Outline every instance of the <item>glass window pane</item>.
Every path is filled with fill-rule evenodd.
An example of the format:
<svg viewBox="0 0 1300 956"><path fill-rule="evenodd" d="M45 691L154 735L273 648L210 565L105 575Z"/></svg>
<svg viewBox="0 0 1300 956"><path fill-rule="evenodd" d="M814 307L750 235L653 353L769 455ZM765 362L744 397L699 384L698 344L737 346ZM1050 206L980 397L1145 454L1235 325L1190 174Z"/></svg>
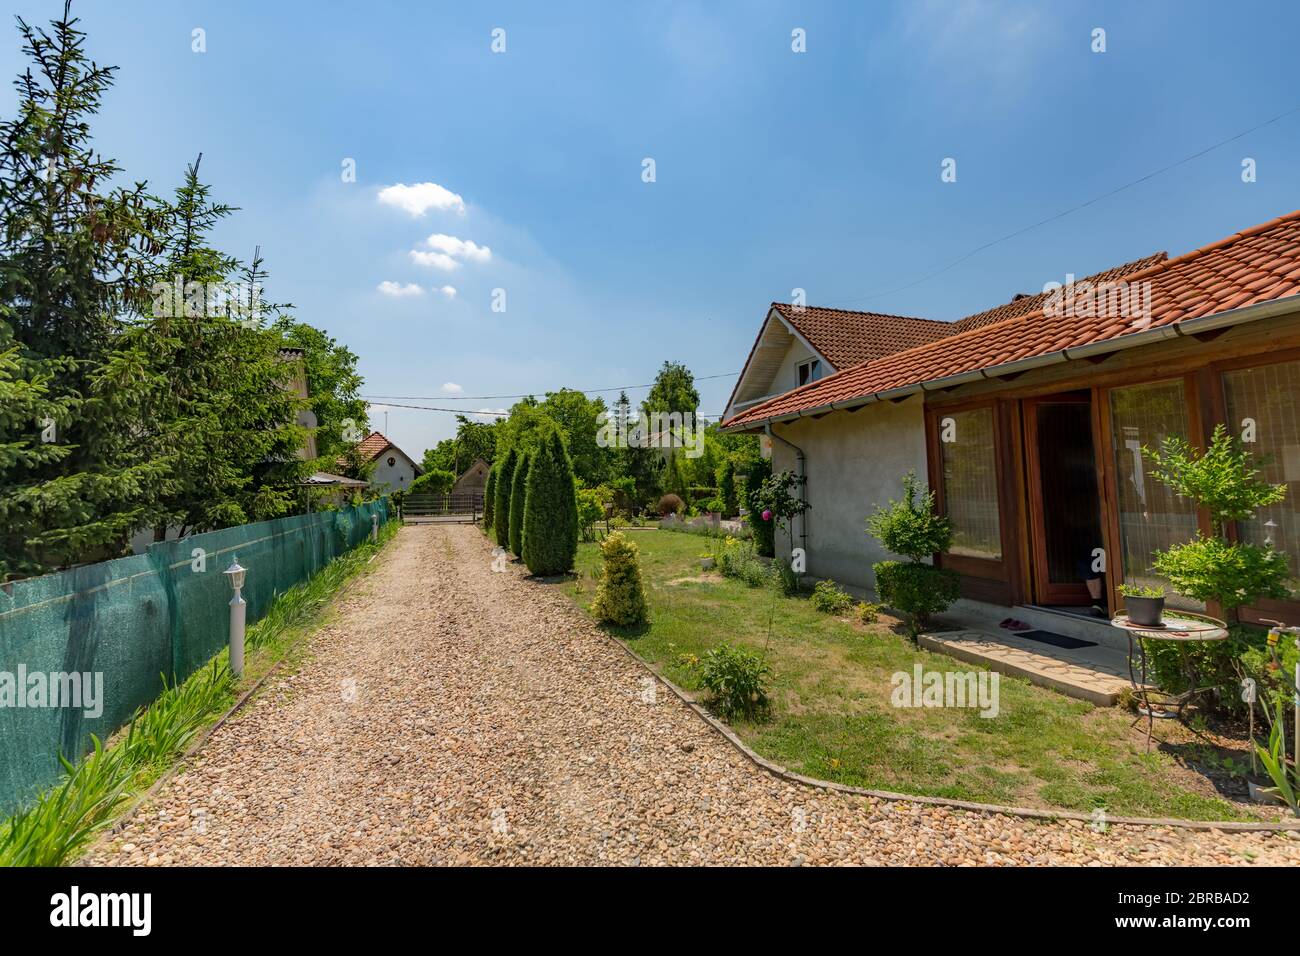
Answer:
<svg viewBox="0 0 1300 956"><path fill-rule="evenodd" d="M1124 583L1167 587L1167 583L1149 568L1154 552L1195 538L1198 529L1195 503L1177 496L1150 475L1150 464L1141 453L1143 446L1157 448L1166 436L1188 437L1189 426L1182 379L1110 390L1110 400ZM1203 606L1168 592L1167 604L1192 610Z"/></svg>
<svg viewBox="0 0 1300 956"><path fill-rule="evenodd" d="M1238 523L1241 540L1256 544L1268 544L1286 553L1293 573L1300 567L1300 362L1288 362L1228 372L1223 377L1229 431L1243 438L1244 448L1267 461L1259 463L1262 478L1273 483L1287 483L1288 493L1283 501L1259 510L1254 519Z"/></svg>
<svg viewBox="0 0 1300 956"><path fill-rule="evenodd" d="M945 508L954 528L953 543L948 553L996 560L1001 558L998 492L992 407L945 414L939 421Z"/></svg>

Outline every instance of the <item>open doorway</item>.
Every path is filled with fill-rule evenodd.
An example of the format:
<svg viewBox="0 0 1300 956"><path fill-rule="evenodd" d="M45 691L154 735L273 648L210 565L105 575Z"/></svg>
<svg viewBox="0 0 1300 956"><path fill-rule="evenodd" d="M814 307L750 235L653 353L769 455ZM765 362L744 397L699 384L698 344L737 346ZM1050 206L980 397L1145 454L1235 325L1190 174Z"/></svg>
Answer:
<svg viewBox="0 0 1300 956"><path fill-rule="evenodd" d="M1103 542L1090 395L1086 390L1028 399L1023 402L1029 513L1033 603L1103 617L1107 612L1104 564L1099 561Z"/></svg>

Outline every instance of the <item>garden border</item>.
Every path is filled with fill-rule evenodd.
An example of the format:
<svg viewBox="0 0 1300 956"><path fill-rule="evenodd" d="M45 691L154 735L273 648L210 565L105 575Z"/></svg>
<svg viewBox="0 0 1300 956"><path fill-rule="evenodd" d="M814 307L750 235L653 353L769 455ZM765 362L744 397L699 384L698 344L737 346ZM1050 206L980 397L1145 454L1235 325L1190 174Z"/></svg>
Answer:
<svg viewBox="0 0 1300 956"><path fill-rule="evenodd" d="M1097 821L1093 815L1077 811L1014 807L856 787L801 775L761 756L744 743L734 731L641 657L627 644L598 625L585 613L566 599L566 603L606 639L612 642L633 660L663 684L684 704L721 735L751 763L779 779L808 787L855 796L862 796L897 802L906 802L1051 821L1070 820L1091 824ZM1152 818L1113 816L1106 814L1103 821L1107 825L1173 827L1203 831L1270 832L1293 833L1300 837L1300 821L1204 821L1173 818Z"/></svg>

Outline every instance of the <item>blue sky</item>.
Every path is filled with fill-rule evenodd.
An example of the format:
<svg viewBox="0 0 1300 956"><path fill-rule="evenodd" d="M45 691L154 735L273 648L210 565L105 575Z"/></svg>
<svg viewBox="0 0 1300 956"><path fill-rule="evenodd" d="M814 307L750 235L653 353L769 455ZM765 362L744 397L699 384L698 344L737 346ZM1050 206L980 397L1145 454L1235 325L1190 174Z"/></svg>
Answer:
<svg viewBox="0 0 1300 956"><path fill-rule="evenodd" d="M916 281L984 243L1097 197L1300 105L1292 54L1300 13L1295 3L1141 2L665 3L168 2L76 1L95 59L122 67L96 128L99 145L134 177L169 190L198 151L218 197L242 208L217 237L230 252L246 256L260 243L272 275L267 292L358 352L368 395L442 397L422 404L502 409L511 402L479 397L649 382L663 359L685 361L699 377L739 370L769 302L806 288L809 303L952 320L1044 286L1164 249L1174 256L1300 206L1300 112L1106 199L984 251L927 281ZM450 414L391 408L387 433L414 456L455 429ZM721 413L733 379L702 381L703 413ZM0 37L0 72L12 77L23 64L14 30ZM442 207L380 200L387 186L439 185L385 196L442 198ZM21 0L18 14L46 21L62 4ZM384 295L381 283L420 287L421 294ZM957 182L940 182L941 162L957 159ZM1257 182L1242 183L1242 158L1256 160ZM792 29L806 30L806 53L791 52ZM206 53L191 52L194 28L205 30ZM1106 53L1091 52L1096 27L1106 30ZM490 309L495 288L506 289L506 312ZM493 29L505 30L505 53L491 52ZM644 158L655 159L656 182L641 181ZM342 162L356 160L356 182L342 182ZM6 87L0 111L11 114L15 95Z"/></svg>

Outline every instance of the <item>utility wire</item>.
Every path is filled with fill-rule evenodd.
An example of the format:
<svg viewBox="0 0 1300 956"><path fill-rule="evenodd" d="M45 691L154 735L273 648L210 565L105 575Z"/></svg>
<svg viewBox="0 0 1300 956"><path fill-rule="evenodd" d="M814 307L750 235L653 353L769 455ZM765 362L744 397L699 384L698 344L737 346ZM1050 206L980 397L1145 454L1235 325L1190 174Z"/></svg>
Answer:
<svg viewBox="0 0 1300 956"><path fill-rule="evenodd" d="M432 401L436 400L479 401L518 399L538 396L539 392L534 392L510 395L468 396L360 396L363 400L372 401L378 404L390 404L385 399L392 399L398 401ZM652 383L638 385L629 385L605 388L581 390L584 394L593 394L654 387ZM737 376L739 372L694 377L694 381L704 381Z"/></svg>
<svg viewBox="0 0 1300 956"><path fill-rule="evenodd" d="M509 417L509 412L489 410L476 410L438 407L418 405L402 404L364 399L369 405L435 411L452 413L469 417L475 415L489 415L499 417ZM699 419L722 418L721 414L696 414Z"/></svg>
<svg viewBox="0 0 1300 956"><path fill-rule="evenodd" d="M912 288L949 271L982 251L1072 214L1120 193L1177 167L1183 165L1300 111L1300 105L1276 115L1255 126L1229 137L1127 183L1063 211L989 241L968 252L944 266L913 281L886 291L850 298L833 299L828 301L828 305L858 302L885 297Z"/></svg>

